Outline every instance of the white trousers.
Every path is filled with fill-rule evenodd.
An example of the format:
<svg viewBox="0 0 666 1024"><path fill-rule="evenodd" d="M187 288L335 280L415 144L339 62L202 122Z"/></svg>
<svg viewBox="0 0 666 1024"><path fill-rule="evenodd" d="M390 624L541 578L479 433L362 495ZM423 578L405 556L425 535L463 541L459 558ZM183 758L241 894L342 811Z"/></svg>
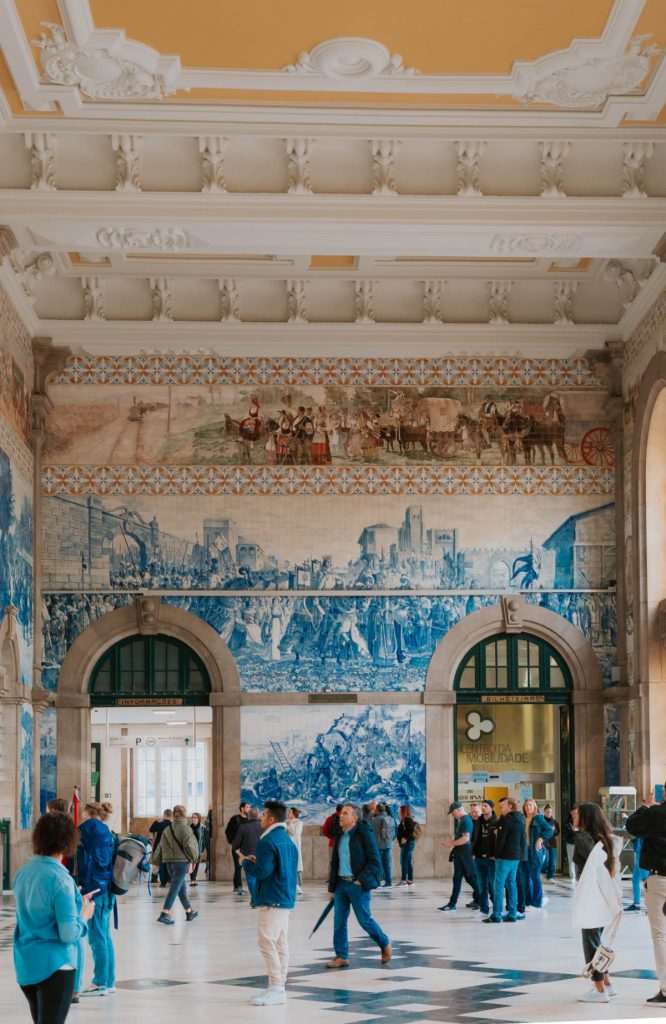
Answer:
<svg viewBox="0 0 666 1024"><path fill-rule="evenodd" d="M269 986L274 987L284 987L287 978L289 957L288 938L289 910L272 907L259 907L257 914L258 945L266 964Z"/></svg>
<svg viewBox="0 0 666 1024"><path fill-rule="evenodd" d="M650 875L646 881L646 897L645 901L651 930L656 968L661 992L666 996L666 916L663 911L666 903L666 876Z"/></svg>

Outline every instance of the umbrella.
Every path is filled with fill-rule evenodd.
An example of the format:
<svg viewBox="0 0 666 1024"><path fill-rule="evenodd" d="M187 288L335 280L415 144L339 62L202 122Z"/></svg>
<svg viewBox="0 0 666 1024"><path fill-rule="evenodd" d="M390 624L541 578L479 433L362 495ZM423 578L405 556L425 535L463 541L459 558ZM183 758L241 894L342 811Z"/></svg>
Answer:
<svg viewBox="0 0 666 1024"><path fill-rule="evenodd" d="M329 900L324 909L313 928L310 934L309 938L311 938L320 927L333 908L334 903L333 899Z"/></svg>

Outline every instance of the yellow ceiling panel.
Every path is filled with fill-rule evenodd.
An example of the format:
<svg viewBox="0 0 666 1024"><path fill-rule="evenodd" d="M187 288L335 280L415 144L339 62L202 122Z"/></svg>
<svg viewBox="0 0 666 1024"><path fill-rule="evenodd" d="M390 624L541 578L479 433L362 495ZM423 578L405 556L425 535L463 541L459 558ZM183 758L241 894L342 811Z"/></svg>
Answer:
<svg viewBox="0 0 666 1024"><path fill-rule="evenodd" d="M323 40L339 36L360 36L375 39L402 56L405 64L425 74L507 74L515 60L532 60L549 52L568 47L574 37L599 37L602 33L614 0L478 0L464 5L457 0L413 0L408 6L401 0L338 0L333 4L307 0L192 0L186 5L179 0L89 0L95 24L104 28L124 28L128 37L150 45L163 54L179 54L184 67L277 70ZM21 0L21 8L54 8L53 0ZM32 13L31 24L39 19ZM664 0L654 2L665 7Z"/></svg>

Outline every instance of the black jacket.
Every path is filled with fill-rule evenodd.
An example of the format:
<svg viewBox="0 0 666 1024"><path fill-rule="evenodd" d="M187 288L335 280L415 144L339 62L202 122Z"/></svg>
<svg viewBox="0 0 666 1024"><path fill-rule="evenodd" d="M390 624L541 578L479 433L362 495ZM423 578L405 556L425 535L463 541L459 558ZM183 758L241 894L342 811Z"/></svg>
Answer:
<svg viewBox="0 0 666 1024"><path fill-rule="evenodd" d="M633 836L643 840L639 864L640 868L655 873L666 875L666 802L656 805L639 807L626 821L626 830Z"/></svg>
<svg viewBox="0 0 666 1024"><path fill-rule="evenodd" d="M241 822L237 830L232 843L232 852L240 851L244 856L252 856L256 855L257 846L263 830L261 823L258 819L249 819Z"/></svg>
<svg viewBox="0 0 666 1024"><path fill-rule="evenodd" d="M379 852L371 827L359 820L349 832L349 841L351 868L354 879L359 881L364 891L369 891L379 886L382 872ZM344 832L341 831L336 838L332 853L330 879L328 889L331 893L335 891L339 877L339 846Z"/></svg>
<svg viewBox="0 0 666 1024"><path fill-rule="evenodd" d="M500 828L496 839L495 850L495 858L499 860L516 860L523 861L527 860L527 847L526 824L524 815L518 811L512 811L500 818Z"/></svg>
<svg viewBox="0 0 666 1024"><path fill-rule="evenodd" d="M229 845L231 845L238 829L242 823L248 820L247 817L239 813L232 816L227 823L225 830L225 836Z"/></svg>
<svg viewBox="0 0 666 1024"><path fill-rule="evenodd" d="M405 844L416 839L416 823L412 817L407 816L398 823L396 836L398 843L402 845L402 841L405 840Z"/></svg>
<svg viewBox="0 0 666 1024"><path fill-rule="evenodd" d="M567 817L561 827L561 833L563 841L565 845L574 845L575 839L575 830L571 817Z"/></svg>
<svg viewBox="0 0 666 1024"><path fill-rule="evenodd" d="M472 842L472 851L474 856L478 859L489 859L495 857L495 845L496 835L498 828L498 817L493 813L487 821L482 815L475 823L475 827Z"/></svg>

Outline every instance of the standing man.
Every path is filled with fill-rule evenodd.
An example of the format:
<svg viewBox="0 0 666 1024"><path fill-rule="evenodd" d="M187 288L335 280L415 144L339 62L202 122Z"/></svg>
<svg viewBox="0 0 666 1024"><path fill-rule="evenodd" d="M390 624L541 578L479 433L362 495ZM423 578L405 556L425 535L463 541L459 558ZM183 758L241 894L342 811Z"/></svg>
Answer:
<svg viewBox="0 0 666 1024"><path fill-rule="evenodd" d="M262 833L263 828L260 821L258 808L251 806L247 820L240 823L232 844L232 854L236 857L239 853L249 860L255 857L258 843ZM256 884L253 876L246 870L246 879L252 905L256 894Z"/></svg>
<svg viewBox="0 0 666 1024"><path fill-rule="evenodd" d="M250 804L246 802L242 802L239 806L239 813L232 816L227 823L225 830L225 836L231 848L240 824L247 820L250 808ZM233 889L235 894L243 895L242 878L242 873L240 863L237 854L232 851L232 858L234 866L233 883Z"/></svg>
<svg viewBox="0 0 666 1024"><path fill-rule="evenodd" d="M389 815L385 804L379 802L374 818L370 822L379 852L382 869L382 885L387 888L392 886L392 848L396 830L395 821Z"/></svg>
<svg viewBox="0 0 666 1024"><path fill-rule="evenodd" d="M472 850L474 861L478 892L479 906L482 913L486 915L490 915L490 900L494 895L495 853L495 839L498 827L498 820L494 812L494 801L487 799L481 803L481 815L475 825L472 841Z"/></svg>
<svg viewBox="0 0 666 1024"><path fill-rule="evenodd" d="M647 999L647 1003L666 1004L666 797L660 804L656 804L651 794L646 803L637 809L627 820L626 829L633 836L642 839L639 866L649 873L645 883L646 893L645 901L651 930L656 968L660 989L655 995Z"/></svg>
<svg viewBox="0 0 666 1024"><path fill-rule="evenodd" d="M391 958L391 946L389 938L372 917L370 911L371 891L379 886L382 865L371 827L360 820L359 810L354 804L344 804L340 813L340 831L333 849L329 887L329 898L334 901L334 943L335 957L325 965L329 969L339 969L349 966L349 949L347 923L352 907L359 924L381 949L381 963L387 963Z"/></svg>
<svg viewBox="0 0 666 1024"><path fill-rule="evenodd" d="M151 835L152 851L154 854L160 843L161 837L164 830L170 826L172 817L172 809L164 809L162 818L154 821L149 828L149 832ZM151 882L155 883L159 877L160 887L166 887L168 880L168 870L165 862L160 862L157 874L153 872Z"/></svg>
<svg viewBox="0 0 666 1024"><path fill-rule="evenodd" d="M286 1001L285 988L289 960L288 937L289 911L295 906L298 862L298 850L286 831L287 807L283 802L268 800L260 820L264 830L257 845L256 855L248 857L238 851L239 868L245 860L248 880L252 877L256 890L253 897L253 906L258 907L257 919L258 945L267 966L268 988L251 999L251 1003L258 1006L282 1004Z"/></svg>
<svg viewBox="0 0 666 1024"><path fill-rule="evenodd" d="M454 818L454 839L441 844L450 849L454 868L452 893L447 904L437 908L443 912L456 912L458 898L460 894L463 877L472 888L473 894L472 904L479 904L471 847L471 841L473 829L473 822L471 816L466 813L462 803L455 801L450 804L448 814Z"/></svg>
<svg viewBox="0 0 666 1024"><path fill-rule="evenodd" d="M518 911L518 895L516 877L520 861L526 857L527 843L525 818L518 810L517 800L507 797L499 801L501 820L495 843L495 869L493 903L493 914L484 919L484 923L514 922L525 917L524 911ZM505 886L507 893L507 914L503 917Z"/></svg>

